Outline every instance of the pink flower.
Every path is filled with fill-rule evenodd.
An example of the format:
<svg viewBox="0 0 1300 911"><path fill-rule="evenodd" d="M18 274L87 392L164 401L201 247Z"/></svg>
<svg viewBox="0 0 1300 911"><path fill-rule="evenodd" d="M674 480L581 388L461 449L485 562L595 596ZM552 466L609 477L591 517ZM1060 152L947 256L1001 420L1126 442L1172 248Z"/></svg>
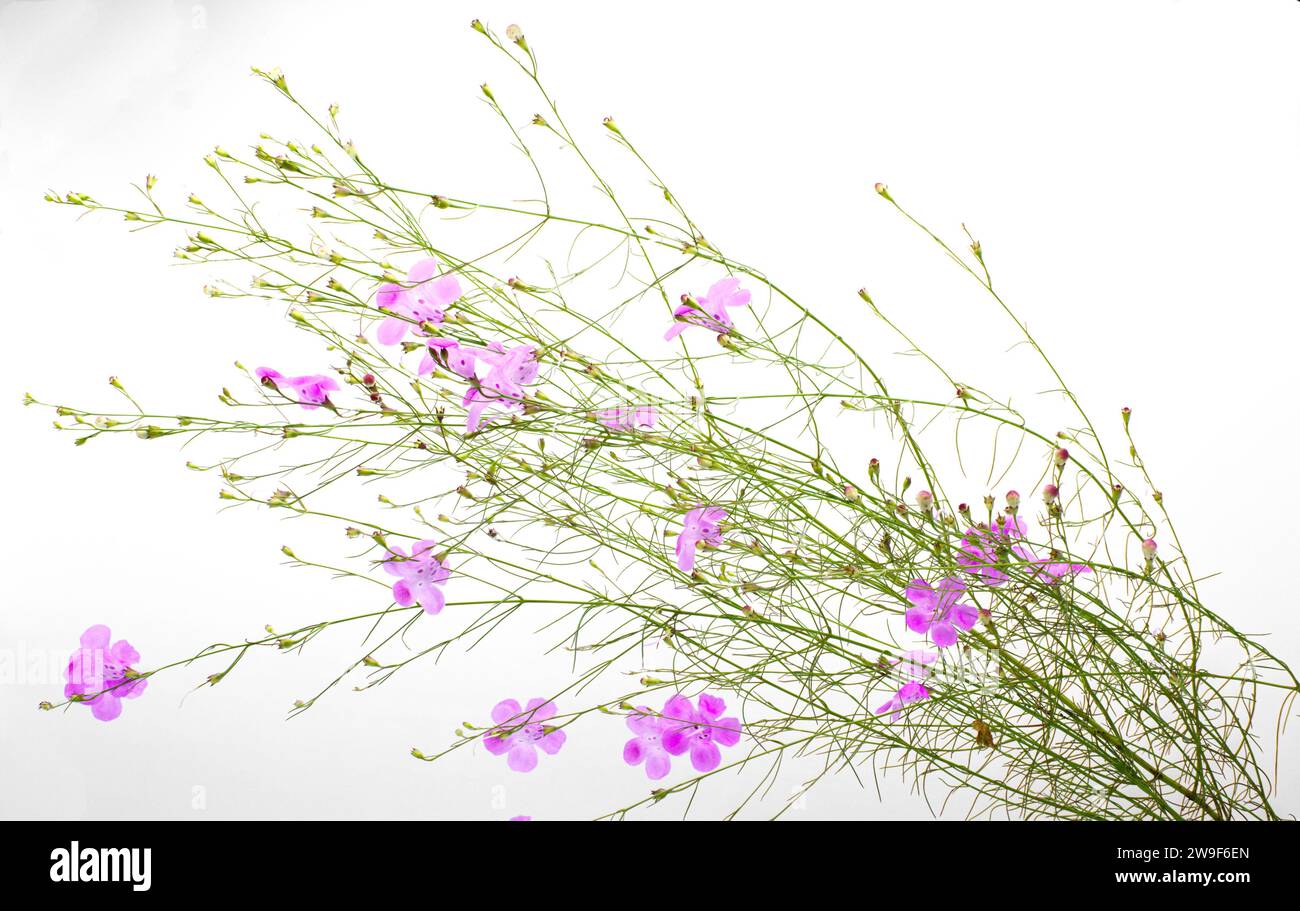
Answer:
<svg viewBox="0 0 1300 911"><path fill-rule="evenodd" d="M536 379L539 369L534 346L526 344L506 348L501 342L490 342L485 348L475 349L462 345L454 339L430 338L427 343L430 350L418 369L421 374L430 373L439 362L471 382L461 403L468 408L466 426L468 434L477 431L483 423L483 414L491 405L499 405L509 410L522 410L525 386Z"/></svg>
<svg viewBox="0 0 1300 911"><path fill-rule="evenodd" d="M654 427L657 421L657 412L654 406L639 406L635 408L627 407L619 407L596 412L596 416L600 423L612 430L619 430L629 432L634 432L638 430L648 430Z"/></svg>
<svg viewBox="0 0 1300 911"><path fill-rule="evenodd" d="M1000 552L1010 551L1023 559L1032 559L1024 548L1011 542L1023 538L1028 529L1025 520L1017 516L998 515L988 527L969 528L959 547L957 562L966 568L968 572L983 579L988 585L996 586L1005 582L1008 577L1006 572L997 565L1005 560Z"/></svg>
<svg viewBox="0 0 1300 911"><path fill-rule="evenodd" d="M425 336L420 324L426 322L437 324L443 323L445 308L462 296L462 290L454 274L437 277L438 263L431 258L416 263L409 271L407 285L383 284L376 297L376 307L391 314L380 325L376 338L381 344L390 345L400 343L408 331L417 336Z"/></svg>
<svg viewBox="0 0 1300 911"><path fill-rule="evenodd" d="M492 755L508 754L507 765L511 770L525 773L533 770L538 763L537 748L550 755L557 754L567 739L562 730L550 730L542 723L557 713L556 705L541 698L534 698L529 701L526 709L521 709L519 701L507 698L494 706L491 716L495 726L482 736L485 746Z"/></svg>
<svg viewBox="0 0 1300 911"><path fill-rule="evenodd" d="M636 736L626 743L623 752L624 761L629 765L634 766L645 763L647 777L654 781L666 776L670 770L671 758L663 743L663 735L668 723L663 716L644 706L640 706L628 716L627 725Z"/></svg>
<svg viewBox="0 0 1300 911"><path fill-rule="evenodd" d="M678 693L666 702L662 715L666 725L663 731L663 746L668 753L675 756L689 751L692 764L698 772L710 772L717 768L721 761L719 746L731 747L739 742L742 729L740 721L734 717L719 717L726 708L724 699L708 694L701 694L697 710L689 698Z"/></svg>
<svg viewBox="0 0 1300 911"><path fill-rule="evenodd" d="M672 340L690 325L700 326L720 334L728 333L734 325L726 308L749 305L751 296L749 291L739 289L739 279L727 278L715 282L710 288L708 294L695 300L695 305L685 303L674 311L674 324L665 334L665 340Z"/></svg>
<svg viewBox="0 0 1300 911"><path fill-rule="evenodd" d="M389 557L382 563L386 572L400 578L392 587L394 601L403 606L421 605L427 614L436 615L445 607L445 598L441 587L449 577L449 568L433 554L437 544L430 540L420 540L413 545L411 555L407 555L401 546L396 545L389 547Z"/></svg>
<svg viewBox="0 0 1300 911"><path fill-rule="evenodd" d="M896 694L887 702L875 710L875 714L880 715L892 712L890 721L896 721L901 715L904 706L929 699L931 695L927 687L922 683L915 681L910 681L899 688Z"/></svg>
<svg viewBox="0 0 1300 911"><path fill-rule="evenodd" d="M960 545L957 562L965 567L968 572L983 579L989 586L997 586L1006 582L1009 577L1006 571L998 565L1009 554L1028 564L1025 569L1028 574L1047 584L1055 584L1064 576L1092 572L1086 564L1065 562L1049 559L1037 558L1024 543L1014 543L1023 540L1028 527L1022 518L999 514L988 527L969 528Z"/></svg>
<svg viewBox="0 0 1300 911"><path fill-rule="evenodd" d="M905 621L908 628L919 634L929 634L937 647L944 648L955 644L958 638L957 629L970 630L978 620L978 609L973 605L956 603L966 591L966 586L955 577L945 577L939 581L937 590L923 579L915 579L907 586L906 597L914 605L905 612Z"/></svg>
<svg viewBox="0 0 1300 911"><path fill-rule="evenodd" d="M119 640L110 646L111 632L107 625L95 625L86 630L80 638L80 646L72 655L65 671L65 698L81 697L76 700L90 706L94 717L102 721L114 721L122 712L121 700L137 698L147 687L147 680L137 675L130 665L140 661L139 653L125 640Z"/></svg>
<svg viewBox="0 0 1300 911"><path fill-rule="evenodd" d="M315 410L318 406L329 403L328 394L333 391L338 391L340 387L334 379L325 375L307 375L295 377L286 377L273 369L262 367L255 370L255 375L264 385L268 385L289 397L294 397L305 410Z"/></svg>
<svg viewBox="0 0 1300 911"><path fill-rule="evenodd" d="M1032 559L1029 571L1038 576L1039 580L1049 585L1058 583L1064 577L1068 575L1087 574L1093 572L1087 564L1078 563L1060 562L1046 558L1041 559Z"/></svg>
<svg viewBox="0 0 1300 911"><path fill-rule="evenodd" d="M679 569L688 573L694 569L696 547L700 542L716 547L722 544L720 524L728 518L728 513L719 506L702 506L688 511L684 517L682 532L677 536L676 549Z"/></svg>

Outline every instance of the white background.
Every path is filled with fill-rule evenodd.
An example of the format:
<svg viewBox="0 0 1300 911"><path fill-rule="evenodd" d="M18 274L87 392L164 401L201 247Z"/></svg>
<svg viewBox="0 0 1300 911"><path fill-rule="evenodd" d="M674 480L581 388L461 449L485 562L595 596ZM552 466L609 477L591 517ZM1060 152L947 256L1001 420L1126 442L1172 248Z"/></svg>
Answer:
<svg viewBox="0 0 1300 911"><path fill-rule="evenodd" d="M1001 367L1011 335L945 261L870 191L876 180L951 238L964 220L980 238L1005 298L1028 320L1091 411L1110 419L1124 403L1199 570L1222 573L1201 589L1213 607L1295 664L1300 656L1294 585L1295 378L1300 194L1300 4L1286 0L1093 2L593 3L0 2L0 299L4 300L0 646L18 669L0 687L0 815L8 817L586 817L640 797L646 781L618 759L622 728L595 729L530 777L513 776L479 748L430 767L406 755L412 744L434 749L503 695L528 696L542 668L526 630L508 634L491 650L425 667L363 696L342 690L299 719L284 721L285 709L355 655L356 643L336 640L297 658L255 654L220 687L187 694L214 666L161 677L110 726L82 711L48 715L34 707L61 689L43 668L61 665L84 627L102 621L139 647L146 666L295 620L355 609L358 589L282 567L279 546L309 534L264 513L218 513L214 477L188 472L175 445L115 437L78 450L20 397L111 405L110 373L163 409L216 411L215 391L235 378L230 362L283 362L307 353L274 307L209 300L199 292L209 274L168 266L176 234L129 235L117 221L42 204L46 188L85 190L110 200L151 171L176 200L208 178L200 157L218 142L234 148L297 121L247 69L280 65L311 104L341 103L348 128L384 170L437 192L491 188L505 139L475 97L480 81L522 95L504 63L467 24L521 22L571 123L602 144L601 116L614 113L713 239L840 323L866 319L851 292L861 285L967 376L985 368L1014 383L1017 369ZM928 817L929 808L892 777L877 791L845 780L811 794L794 817ZM1300 808L1300 766L1295 731L1284 737L1277 808ZM725 783L704 811L729 804ZM898 344L880 337L877 361Z"/></svg>

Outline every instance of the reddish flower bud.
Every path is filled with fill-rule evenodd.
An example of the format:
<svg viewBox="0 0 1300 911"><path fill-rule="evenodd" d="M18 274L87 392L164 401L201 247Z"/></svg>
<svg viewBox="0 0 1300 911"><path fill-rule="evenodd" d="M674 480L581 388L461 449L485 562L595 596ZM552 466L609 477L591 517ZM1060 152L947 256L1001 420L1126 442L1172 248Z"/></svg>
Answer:
<svg viewBox="0 0 1300 911"><path fill-rule="evenodd" d="M1141 549L1144 557L1149 561L1153 559L1158 549L1157 542L1152 538L1148 538L1142 542Z"/></svg>
<svg viewBox="0 0 1300 911"><path fill-rule="evenodd" d="M1064 448L1059 448L1055 450L1054 457L1055 464L1059 467L1063 467L1068 462L1070 455L1068 450Z"/></svg>
<svg viewBox="0 0 1300 911"><path fill-rule="evenodd" d="M933 508L934 500L932 493L927 490L921 490L916 495L915 499L918 507L927 512Z"/></svg>
<svg viewBox="0 0 1300 911"><path fill-rule="evenodd" d="M1013 490L1007 492L1006 497L1006 501L1009 508L1013 513L1018 509L1020 502L1020 496L1018 492Z"/></svg>
<svg viewBox="0 0 1300 911"><path fill-rule="evenodd" d="M1050 505L1056 501L1059 495L1059 488L1055 485L1049 483L1043 487L1042 495L1045 503Z"/></svg>

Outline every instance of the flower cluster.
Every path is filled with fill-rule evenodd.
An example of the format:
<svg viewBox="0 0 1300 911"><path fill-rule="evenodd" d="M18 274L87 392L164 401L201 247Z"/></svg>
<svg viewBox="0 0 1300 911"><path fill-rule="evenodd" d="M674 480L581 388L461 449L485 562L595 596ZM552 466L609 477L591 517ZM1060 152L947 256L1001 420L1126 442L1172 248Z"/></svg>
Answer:
<svg viewBox="0 0 1300 911"><path fill-rule="evenodd" d="M644 764L647 776L655 781L669 774L672 757L689 753L692 766L700 773L712 772L721 762L720 747L731 747L739 742L742 731L740 720L734 717L722 717L727 705L721 697L701 693L697 706L688 696L678 693L668 699L660 713L640 705L628 716L627 725L635 736L625 744L623 755L625 763L634 766Z"/></svg>
<svg viewBox="0 0 1300 911"><path fill-rule="evenodd" d="M645 706L638 706L628 715L627 724L634 735L623 747L623 760L630 766L644 765L648 777L655 781L670 774L672 757L689 755L691 764L697 772L708 773L718 768L722 758L720 747L732 747L739 743L743 728L738 718L724 715L726 704L722 698L707 693L699 695L698 704L679 692L669 698L659 712ZM481 736L490 754L507 756L507 765L511 770L525 773L533 771L538 763L538 749L549 755L556 755L566 742L566 732L546 723L555 717L558 711L556 703L537 697L522 707L517 700L507 699L497 703L490 714L495 725Z"/></svg>
<svg viewBox="0 0 1300 911"><path fill-rule="evenodd" d="M986 586L997 587L1009 582L1012 557L1021 562L1027 577L1051 585L1057 584L1063 577L1092 572L1087 564L1061 561L1055 557L1037 558L1024 542L1029 527L1018 514L1021 496L1014 490L1007 493L1007 512L997 515L987 524L969 527L959 543L956 561L969 576ZM906 588L905 597L911 604L903 616L909 631L928 637L938 649L945 649L957 644L960 632L972 630L980 616L979 608L962 600L969 594L967 584L957 577L948 575L934 584L920 578L913 579ZM913 651L891 663L898 665L905 682L888 701L876 710L876 714L889 714L892 720L897 720L907 705L929 699L932 694L923 681L938 653ZM933 513L934 499L927 490L917 495L917 502L927 514ZM1044 499L1050 507L1060 492L1056 486L1048 485ZM1068 461L1068 452L1060 448L1052 454L1058 468Z"/></svg>

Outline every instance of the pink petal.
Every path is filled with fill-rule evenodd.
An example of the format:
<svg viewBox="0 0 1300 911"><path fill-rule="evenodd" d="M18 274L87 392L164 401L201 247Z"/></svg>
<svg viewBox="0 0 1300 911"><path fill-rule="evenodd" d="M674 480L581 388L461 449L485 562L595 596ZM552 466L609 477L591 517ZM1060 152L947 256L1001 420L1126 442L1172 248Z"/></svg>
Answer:
<svg viewBox="0 0 1300 911"><path fill-rule="evenodd" d="M400 580L394 584L392 590L394 600L398 605L406 607L412 606L417 602L408 583L404 580Z"/></svg>
<svg viewBox="0 0 1300 911"><path fill-rule="evenodd" d="M491 715L494 724L501 725L513 720L517 723L523 719L516 718L521 714L522 709L518 701L514 699L506 699L499 702L492 708Z"/></svg>
<svg viewBox="0 0 1300 911"><path fill-rule="evenodd" d="M721 746L732 747L740 741L742 726L738 718L732 717L727 717L715 721L713 729L713 739Z"/></svg>
<svg viewBox="0 0 1300 911"><path fill-rule="evenodd" d="M721 754L717 745L710 741L704 740L697 740L691 747L690 755L692 764L697 771L704 772L710 772L717 768L721 761Z"/></svg>
<svg viewBox="0 0 1300 911"><path fill-rule="evenodd" d="M646 772L649 779L654 780L661 779L667 775L671 768L671 760L668 754L661 749L648 754L646 762Z"/></svg>
<svg viewBox="0 0 1300 911"><path fill-rule="evenodd" d="M111 636L111 630L107 625L98 624L87 629L80 638L80 645L86 649L108 649Z"/></svg>
<svg viewBox="0 0 1300 911"><path fill-rule="evenodd" d="M525 741L519 741L511 748L507 758L507 766L514 771L524 773L530 772L537 766L538 760L537 751L533 745Z"/></svg>
<svg viewBox="0 0 1300 911"><path fill-rule="evenodd" d="M377 339L380 344L391 345L399 343L411 327L409 322L397 316L389 316L381 323L377 332Z"/></svg>
<svg viewBox="0 0 1300 911"><path fill-rule="evenodd" d="M438 264L436 259L432 258L427 258L414 264L410 269L407 276L408 284L415 285L425 282L437 275L438 271Z"/></svg>
<svg viewBox="0 0 1300 911"><path fill-rule="evenodd" d="M91 702L92 715L98 720L107 722L118 718L122 711L121 701L112 693L106 693Z"/></svg>
<svg viewBox="0 0 1300 911"><path fill-rule="evenodd" d="M978 610L975 606L967 604L958 604L951 609L948 619L963 630L969 630L973 628L978 618Z"/></svg>
<svg viewBox="0 0 1300 911"><path fill-rule="evenodd" d="M938 596L927 581L918 578L911 581L906 588L905 595L907 599L919 607L926 608L933 610Z"/></svg>
<svg viewBox="0 0 1300 911"><path fill-rule="evenodd" d="M501 736L500 732L489 731L482 738L486 749L493 755L501 755L511 749L515 738L513 735L505 736Z"/></svg>
<svg viewBox="0 0 1300 911"><path fill-rule="evenodd" d="M935 623L931 626L930 631L933 640L936 646L942 648L950 647L956 643L958 638L957 633L953 626L946 619Z"/></svg>
<svg viewBox="0 0 1300 911"><path fill-rule="evenodd" d="M567 739L567 735L564 731L558 730L550 733L541 738L537 743L540 748L549 755L555 755L563 746Z"/></svg>
<svg viewBox="0 0 1300 911"><path fill-rule="evenodd" d="M905 623L910 631L920 634L924 634L930 629L934 612L926 607L915 606L907 609L905 613Z"/></svg>

